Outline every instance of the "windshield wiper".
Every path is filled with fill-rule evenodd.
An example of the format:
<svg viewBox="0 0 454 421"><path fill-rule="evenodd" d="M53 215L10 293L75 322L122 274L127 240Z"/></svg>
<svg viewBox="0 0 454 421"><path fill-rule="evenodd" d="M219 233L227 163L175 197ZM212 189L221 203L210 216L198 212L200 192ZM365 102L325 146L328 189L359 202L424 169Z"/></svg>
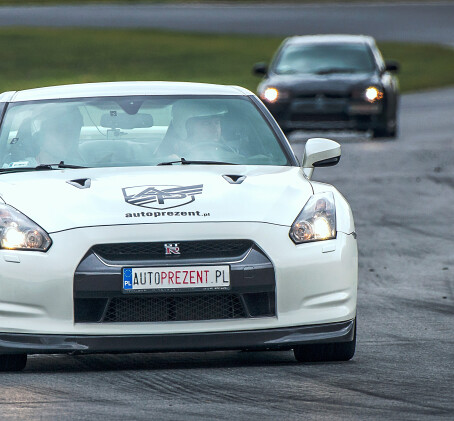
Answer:
<svg viewBox="0 0 454 421"><path fill-rule="evenodd" d="M187 160L184 158L179 159L181 160L174 161L162 162L156 165L159 165L157 166L170 165L176 164L187 165L193 165L191 164L198 165L235 165L237 164L226 162L213 161L195 160Z"/></svg>
<svg viewBox="0 0 454 421"><path fill-rule="evenodd" d="M77 169L86 168L88 167L74 165L66 164L65 165L64 161L60 161L60 163L56 164L41 164L31 169L40 170L45 170L50 169L48 170L57 169Z"/></svg>
<svg viewBox="0 0 454 421"><path fill-rule="evenodd" d="M354 73L359 71L357 69L349 68L327 68L325 69L321 69L315 72L315 74L322 75L324 75L336 73Z"/></svg>
<svg viewBox="0 0 454 421"><path fill-rule="evenodd" d="M33 167L20 167L4 168L0 168L0 173L6 173L21 172L46 170L63 169L76 169L89 168L87 167L74 165L66 164L62 161L57 164L41 164L37 166Z"/></svg>

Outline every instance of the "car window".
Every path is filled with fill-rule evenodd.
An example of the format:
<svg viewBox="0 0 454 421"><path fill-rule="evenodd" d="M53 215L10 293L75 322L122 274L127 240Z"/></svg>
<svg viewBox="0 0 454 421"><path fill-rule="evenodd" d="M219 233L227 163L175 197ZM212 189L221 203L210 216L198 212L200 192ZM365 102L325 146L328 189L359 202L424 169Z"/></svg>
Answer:
<svg viewBox="0 0 454 421"><path fill-rule="evenodd" d="M62 161L66 164L94 167L156 165L162 162L181 159L224 162L249 165L288 165L288 159L275 133L249 97L205 97L201 96L161 97L106 97L71 100L60 100L13 103L7 107L0 134L0 167L5 168L30 167L42 164L56 164Z"/></svg>
<svg viewBox="0 0 454 421"><path fill-rule="evenodd" d="M280 74L292 74L296 73L315 74L346 73L355 72L372 72L375 68L374 60L369 48L366 44L341 44L316 44L290 45L283 48L272 67L274 72Z"/></svg>

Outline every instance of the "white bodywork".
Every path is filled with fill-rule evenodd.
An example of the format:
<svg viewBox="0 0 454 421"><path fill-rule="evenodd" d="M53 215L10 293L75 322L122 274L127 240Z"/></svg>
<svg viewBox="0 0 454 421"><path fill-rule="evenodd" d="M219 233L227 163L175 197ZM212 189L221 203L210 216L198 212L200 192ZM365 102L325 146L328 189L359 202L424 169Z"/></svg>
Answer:
<svg viewBox="0 0 454 421"><path fill-rule="evenodd" d="M23 213L49 233L53 243L48 252L0 250L0 332L10 333L98 335L236 331L329 323L354 319L356 315L357 271L357 251L355 230L350 207L343 197L334 187L308 180L299 166L241 166L176 165L164 167L95 168L0 174L0 196L2 201ZM73 298L74 271L92 245L107 243L231 239L251 239L263 250L274 266L276 285L276 316L229 320L141 323L74 323ZM252 95L242 88L195 84L125 83L121 84L97 84L35 90L4 94L1 99L12 101L89 96L133 94L187 94ZM289 228L312 194L318 192L332 192L335 198L337 233L336 239L295 245L289 237ZM148 209L126 203L122 189L136 186L159 185L201 185L203 189L192 202L174 209ZM91 188L80 189L66 182L83 178L91 178ZM231 184L222 177L227 174L245 176L242 184Z"/></svg>

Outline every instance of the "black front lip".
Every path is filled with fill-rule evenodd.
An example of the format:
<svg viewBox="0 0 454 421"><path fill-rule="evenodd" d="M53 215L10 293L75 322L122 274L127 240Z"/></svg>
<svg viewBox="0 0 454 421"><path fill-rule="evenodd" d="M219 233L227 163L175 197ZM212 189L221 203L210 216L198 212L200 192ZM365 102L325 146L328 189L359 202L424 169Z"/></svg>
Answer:
<svg viewBox="0 0 454 421"><path fill-rule="evenodd" d="M269 329L226 332L141 335L40 335L0 333L0 354L52 354L79 353L83 354L96 353L165 352L230 350L253 349L290 349L297 345L312 343L328 343L353 341L354 335L355 319L347 321L325 324Z"/></svg>

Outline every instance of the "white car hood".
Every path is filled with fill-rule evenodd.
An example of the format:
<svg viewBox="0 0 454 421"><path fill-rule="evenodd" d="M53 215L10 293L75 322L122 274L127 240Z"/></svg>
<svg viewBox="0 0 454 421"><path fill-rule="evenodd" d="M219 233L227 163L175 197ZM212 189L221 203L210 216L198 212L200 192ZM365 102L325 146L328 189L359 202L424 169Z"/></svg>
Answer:
<svg viewBox="0 0 454 421"><path fill-rule="evenodd" d="M50 233L80 227L107 225L147 223L204 222L236 222L241 221L260 222L290 226L312 193L312 186L298 167L244 166L225 166L175 165L163 167L96 168L88 169L39 171L6 174L0 175L0 195L4 202L16 208ZM90 188L78 188L67 181L90 178ZM242 184L231 184L222 175L246 176Z"/></svg>

